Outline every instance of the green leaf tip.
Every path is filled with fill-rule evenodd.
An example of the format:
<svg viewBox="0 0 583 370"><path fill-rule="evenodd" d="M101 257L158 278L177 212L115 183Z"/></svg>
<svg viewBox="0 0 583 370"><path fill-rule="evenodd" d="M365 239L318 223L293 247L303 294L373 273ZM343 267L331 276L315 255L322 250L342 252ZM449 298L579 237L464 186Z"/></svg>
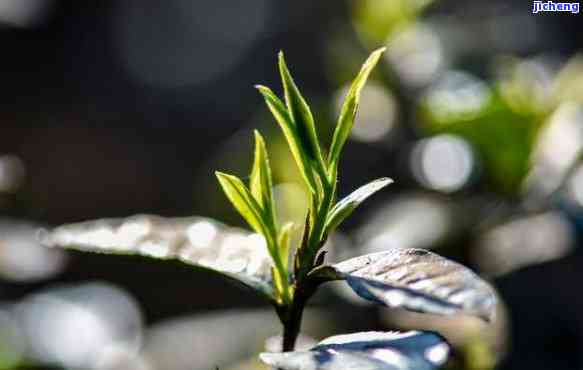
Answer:
<svg viewBox="0 0 583 370"><path fill-rule="evenodd" d="M278 55L278 64L283 87L286 106L294 124L298 135L307 156L311 161L316 170L321 174L325 173L325 165L321 151L313 117L311 110L296 84L287 66L283 52L281 50Z"/></svg>
<svg viewBox="0 0 583 370"><path fill-rule="evenodd" d="M281 100L274 94L272 90L265 86L261 85L255 85L264 98L265 102L281 129L285 137L291 152L303 178L311 191L315 192L317 188L317 183L312 169L310 160L306 154L305 141L302 140L287 108Z"/></svg>
<svg viewBox="0 0 583 370"><path fill-rule="evenodd" d="M272 270L273 281L277 295L276 300L287 303L291 298L288 281L287 256L289 245L282 247L283 251L280 251L274 202L272 190L272 178L265 141L258 130L254 130L255 146L254 159L250 176L249 190L242 181L235 176L217 171L215 173L223 190L235 208L246 221L254 230L265 238L267 248L274 263ZM282 239L288 244L288 240Z"/></svg>
<svg viewBox="0 0 583 370"><path fill-rule="evenodd" d="M255 88L261 92L262 93L268 91L270 91L270 89L266 86L259 84L255 84L254 87Z"/></svg>
<svg viewBox="0 0 583 370"><path fill-rule="evenodd" d="M261 210L259 205L242 181L238 177L218 171L216 171L215 174L225 194L232 204L253 230L266 236L269 235L261 214Z"/></svg>
<svg viewBox="0 0 583 370"><path fill-rule="evenodd" d="M272 207L273 203L272 194L272 181L271 170L269 164L268 156L265 142L259 131L254 130L255 146L254 160L250 177L250 189L253 196L263 209L270 212L273 212Z"/></svg>
<svg viewBox="0 0 583 370"><path fill-rule="evenodd" d="M335 182L337 175L337 171L340 155L343 147L353 127L359 104L361 91L372 71L377 64L386 48L383 47L376 50L368 57L355 79L353 81L343 104L334 133L332 143L330 147L328 159L328 170L331 180Z"/></svg>
<svg viewBox="0 0 583 370"><path fill-rule="evenodd" d="M359 188L337 203L331 210L328 215L326 222L326 228L327 234L331 232L343 222L359 205L372 195L383 188L393 183L393 180L385 177L373 181Z"/></svg>

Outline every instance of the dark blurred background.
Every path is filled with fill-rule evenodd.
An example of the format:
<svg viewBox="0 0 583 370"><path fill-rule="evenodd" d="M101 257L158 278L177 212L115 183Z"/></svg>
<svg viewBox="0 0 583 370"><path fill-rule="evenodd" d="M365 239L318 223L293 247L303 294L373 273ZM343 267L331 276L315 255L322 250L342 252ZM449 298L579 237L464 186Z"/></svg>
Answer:
<svg viewBox="0 0 583 370"><path fill-rule="evenodd" d="M0 300L0 369L64 368L117 369L156 369L253 368L254 363L235 364L251 356L255 347L235 348L255 334L275 334L277 325L259 298L215 276L170 263L45 250L35 242L36 227L91 219L149 213L170 216L205 215L233 225L243 225L216 185L212 171L219 169L246 175L251 159L252 128L258 127L268 137L281 199L302 199L303 191L282 139L253 85L259 82L280 91L275 54L283 49L295 78L314 109L323 142L329 143L343 91L369 52L382 45L389 49L364 92L357 124L341 165L340 195L376 177L391 176L397 183L364 205L338 237L349 255L395 247L426 247L466 264L493 281L503 302L496 328L448 322L442 330L453 334L459 357L452 366L462 369L583 369L583 260L579 246L583 232L583 167L579 167L583 145L583 56L583 25L580 14L532 13L532 1L381 0L276 2L265 0L232 1L150 0L96 1L0 0ZM345 292L329 289L316 297L313 323L305 324L317 335L353 330L416 327L422 320L352 302ZM303 208L292 201L289 214L301 214ZM240 340L223 343L235 331ZM95 347L109 350L95 357Z"/></svg>

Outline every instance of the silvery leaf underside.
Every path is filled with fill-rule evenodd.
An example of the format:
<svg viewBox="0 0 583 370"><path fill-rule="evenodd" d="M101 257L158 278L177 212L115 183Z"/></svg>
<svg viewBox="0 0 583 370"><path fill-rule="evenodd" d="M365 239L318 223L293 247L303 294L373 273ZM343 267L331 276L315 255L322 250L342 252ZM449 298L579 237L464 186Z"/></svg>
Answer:
<svg viewBox="0 0 583 370"><path fill-rule="evenodd" d="M151 215L138 215L125 218L101 219L59 226L50 231L42 230L39 235L42 243L52 247L61 247L85 251L113 254L138 255L161 259L174 259L190 265L218 272L240 282L270 298L273 292L270 269L272 265L263 237L240 229L226 226L210 219L201 217L167 218Z"/></svg>
<svg viewBox="0 0 583 370"><path fill-rule="evenodd" d="M469 269L460 264L428 251L419 249L392 249L387 251L356 257L331 266L324 267L314 272L323 276L327 279L344 279L356 293L362 297L390 307L401 307L412 311L446 315L461 313L479 317L487 321L492 320L496 304L496 296L492 287Z"/></svg>
<svg viewBox="0 0 583 370"><path fill-rule="evenodd" d="M265 363L276 368L287 370L405 370L428 370L437 369L446 362L449 354L449 345L439 335L429 332L422 332L413 331L404 333L384 332L364 332L330 337L322 341L308 351L300 351L280 353L263 353L259 356Z"/></svg>

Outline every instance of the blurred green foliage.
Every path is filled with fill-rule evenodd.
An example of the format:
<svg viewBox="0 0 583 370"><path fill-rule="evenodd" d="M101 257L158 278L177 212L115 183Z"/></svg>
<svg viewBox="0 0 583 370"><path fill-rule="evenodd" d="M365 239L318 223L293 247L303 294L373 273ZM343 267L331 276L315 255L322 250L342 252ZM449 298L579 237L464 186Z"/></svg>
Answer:
<svg viewBox="0 0 583 370"><path fill-rule="evenodd" d="M420 123L426 135L433 135L442 133L455 134L467 140L473 147L484 166L484 175L493 190L497 190L508 195L516 195L520 192L522 183L530 168L530 158L538 132L543 122L544 117L525 111L518 111L512 108L499 91L494 90L486 103L478 112L472 112L468 114L458 114L447 111L448 107L433 106L425 100L421 105L419 111Z"/></svg>

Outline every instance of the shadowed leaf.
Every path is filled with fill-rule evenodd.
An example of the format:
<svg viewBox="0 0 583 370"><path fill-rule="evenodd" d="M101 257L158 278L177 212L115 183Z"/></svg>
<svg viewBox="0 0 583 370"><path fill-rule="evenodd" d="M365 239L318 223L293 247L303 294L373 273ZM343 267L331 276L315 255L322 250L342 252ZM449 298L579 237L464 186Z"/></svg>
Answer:
<svg viewBox="0 0 583 370"><path fill-rule="evenodd" d="M344 279L357 294L366 299L392 307L400 307L413 311L447 315L460 313L479 317L487 321L491 321L495 313L496 297L492 287L470 270L462 265L425 250L417 249L392 249L387 251L356 257L332 266L327 266L313 272L327 279Z"/></svg>
<svg viewBox="0 0 583 370"><path fill-rule="evenodd" d="M273 290L270 270L272 263L263 238L258 235L223 225L212 220L200 217L176 218L167 218L150 215L137 215L126 218L102 219L60 226L50 231L43 230L39 235L42 243L46 246L67 248L93 252L114 254L138 255L162 259L175 259L193 266L215 271L251 287L271 299Z"/></svg>
<svg viewBox="0 0 583 370"><path fill-rule="evenodd" d="M329 234L343 221L365 200L370 196L393 182L390 178L382 178L373 181L359 188L340 201L333 207L328 216L326 222L326 230Z"/></svg>
<svg viewBox="0 0 583 370"><path fill-rule="evenodd" d="M280 353L264 353L259 356L266 363L274 367L286 370L338 370L342 369L399 370L430 370L439 368L447 359L449 352L449 346L441 337L433 333L412 331L404 333L378 332L364 332L330 337L319 343L309 351Z"/></svg>

